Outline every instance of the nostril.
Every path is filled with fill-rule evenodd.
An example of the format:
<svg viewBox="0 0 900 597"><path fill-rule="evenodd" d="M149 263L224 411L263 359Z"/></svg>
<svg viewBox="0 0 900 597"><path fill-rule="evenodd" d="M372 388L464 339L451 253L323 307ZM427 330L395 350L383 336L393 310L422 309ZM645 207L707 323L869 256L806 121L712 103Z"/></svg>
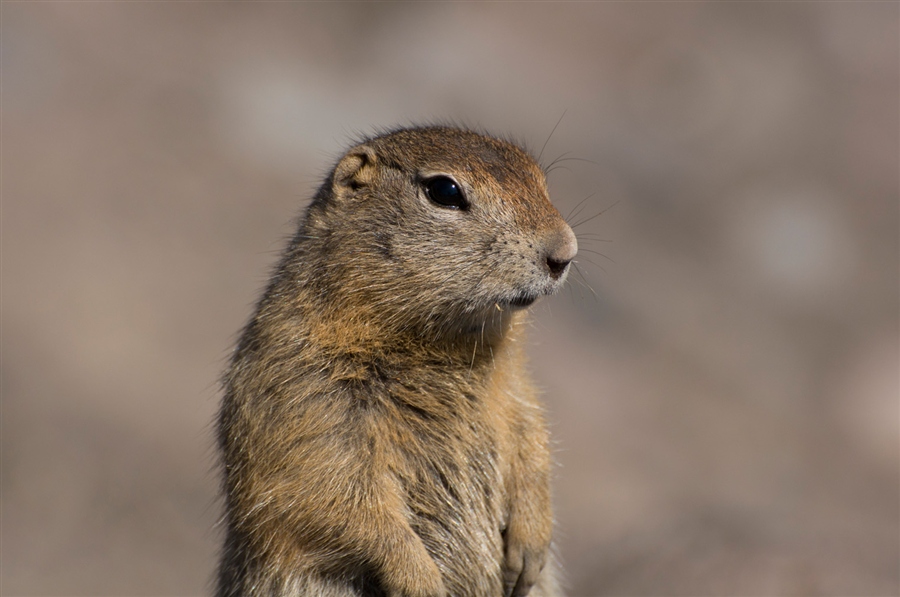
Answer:
<svg viewBox="0 0 900 597"><path fill-rule="evenodd" d="M551 275L552 277L557 278L563 274L571 260L558 260L551 257L548 257L546 261Z"/></svg>

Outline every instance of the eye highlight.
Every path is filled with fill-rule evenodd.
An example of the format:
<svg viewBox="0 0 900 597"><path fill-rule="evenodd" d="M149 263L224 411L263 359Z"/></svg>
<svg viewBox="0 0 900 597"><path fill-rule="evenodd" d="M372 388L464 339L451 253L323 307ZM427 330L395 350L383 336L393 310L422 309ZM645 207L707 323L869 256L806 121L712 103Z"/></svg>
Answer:
<svg viewBox="0 0 900 597"><path fill-rule="evenodd" d="M450 177L442 175L438 175L427 179L422 182L426 194L431 201L444 208L460 210L465 210L470 206L460 185Z"/></svg>

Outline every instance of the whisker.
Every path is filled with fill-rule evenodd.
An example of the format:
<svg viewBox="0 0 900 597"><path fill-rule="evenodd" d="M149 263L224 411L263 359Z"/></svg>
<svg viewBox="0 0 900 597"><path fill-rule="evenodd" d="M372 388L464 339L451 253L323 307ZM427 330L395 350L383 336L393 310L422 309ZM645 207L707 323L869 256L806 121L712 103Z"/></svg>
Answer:
<svg viewBox="0 0 900 597"><path fill-rule="evenodd" d="M545 168L545 170L547 170L552 169L553 166L562 161L572 152L565 152L555 159L548 164Z"/></svg>
<svg viewBox="0 0 900 597"><path fill-rule="evenodd" d="M596 234L586 233L580 233L575 235L579 241L583 240L593 242L613 242L613 240L599 237L600 236Z"/></svg>
<svg viewBox="0 0 900 597"><path fill-rule="evenodd" d="M596 194L594 193L590 193L576 205L573 209L564 219L568 222L573 218L577 216L584 208L584 204L591 198Z"/></svg>
<svg viewBox="0 0 900 597"><path fill-rule="evenodd" d="M540 162L543 152L547 144L552 137L565 115L568 109L565 109L562 114L556 123L542 146L538 156L537 161Z"/></svg>
<svg viewBox="0 0 900 597"><path fill-rule="evenodd" d="M599 301L597 294L587 281L587 280L580 268L576 265L578 264L574 262L572 264L578 274L581 278L581 282L591 293L595 299Z"/></svg>
<svg viewBox="0 0 900 597"><path fill-rule="evenodd" d="M585 252L597 255L602 257L606 259L615 265L615 261L611 258L604 254L600 252L589 249L581 248L579 248L579 253L581 252Z"/></svg>
<svg viewBox="0 0 900 597"><path fill-rule="evenodd" d="M583 261L585 261L596 267L602 271L603 273L607 273L605 269L600 265L594 261L590 259L584 258ZM573 264L574 266L574 261Z"/></svg>
<svg viewBox="0 0 900 597"><path fill-rule="evenodd" d="M573 157L564 157L572 152L567 152L552 162L551 162L550 166L551 166L557 163L568 161L575 161L588 163L599 167L599 163L594 161L583 158Z"/></svg>
<svg viewBox="0 0 900 597"><path fill-rule="evenodd" d="M545 170L545 174L548 176L554 171L558 169L562 170L566 170L570 172L572 170L564 166L560 166L558 165L551 168Z"/></svg>
<svg viewBox="0 0 900 597"><path fill-rule="evenodd" d="M586 223L598 217L614 207L620 202L616 200L616 202L596 214L581 221L575 224L570 225L573 229Z"/></svg>

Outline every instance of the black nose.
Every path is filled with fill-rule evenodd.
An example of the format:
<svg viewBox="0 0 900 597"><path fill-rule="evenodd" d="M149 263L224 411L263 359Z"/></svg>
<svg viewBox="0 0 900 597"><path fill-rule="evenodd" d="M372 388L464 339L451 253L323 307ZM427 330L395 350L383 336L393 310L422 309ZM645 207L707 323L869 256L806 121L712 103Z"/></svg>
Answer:
<svg viewBox="0 0 900 597"><path fill-rule="evenodd" d="M558 260L552 257L547 257L547 263L551 276L555 279L560 277L566 269L571 260Z"/></svg>

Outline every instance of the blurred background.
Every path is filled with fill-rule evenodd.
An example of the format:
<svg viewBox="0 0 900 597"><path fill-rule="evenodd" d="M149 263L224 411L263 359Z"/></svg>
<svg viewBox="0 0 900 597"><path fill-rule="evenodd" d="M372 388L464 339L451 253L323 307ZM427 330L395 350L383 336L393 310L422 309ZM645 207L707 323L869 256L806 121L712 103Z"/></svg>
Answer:
<svg viewBox="0 0 900 597"><path fill-rule="evenodd" d="M219 540L217 486L211 424L219 397L217 378L279 252L313 190L350 140L381 127L448 119L520 139L547 163L563 158L549 176L554 201L576 226L582 250L566 291L536 306L531 340L534 373L545 393L555 441L558 543L571 596L897 595L900 591L900 374L898 248L900 9L897 3L190 3L49 2L2 4L2 594L7 595L208 595Z"/></svg>

